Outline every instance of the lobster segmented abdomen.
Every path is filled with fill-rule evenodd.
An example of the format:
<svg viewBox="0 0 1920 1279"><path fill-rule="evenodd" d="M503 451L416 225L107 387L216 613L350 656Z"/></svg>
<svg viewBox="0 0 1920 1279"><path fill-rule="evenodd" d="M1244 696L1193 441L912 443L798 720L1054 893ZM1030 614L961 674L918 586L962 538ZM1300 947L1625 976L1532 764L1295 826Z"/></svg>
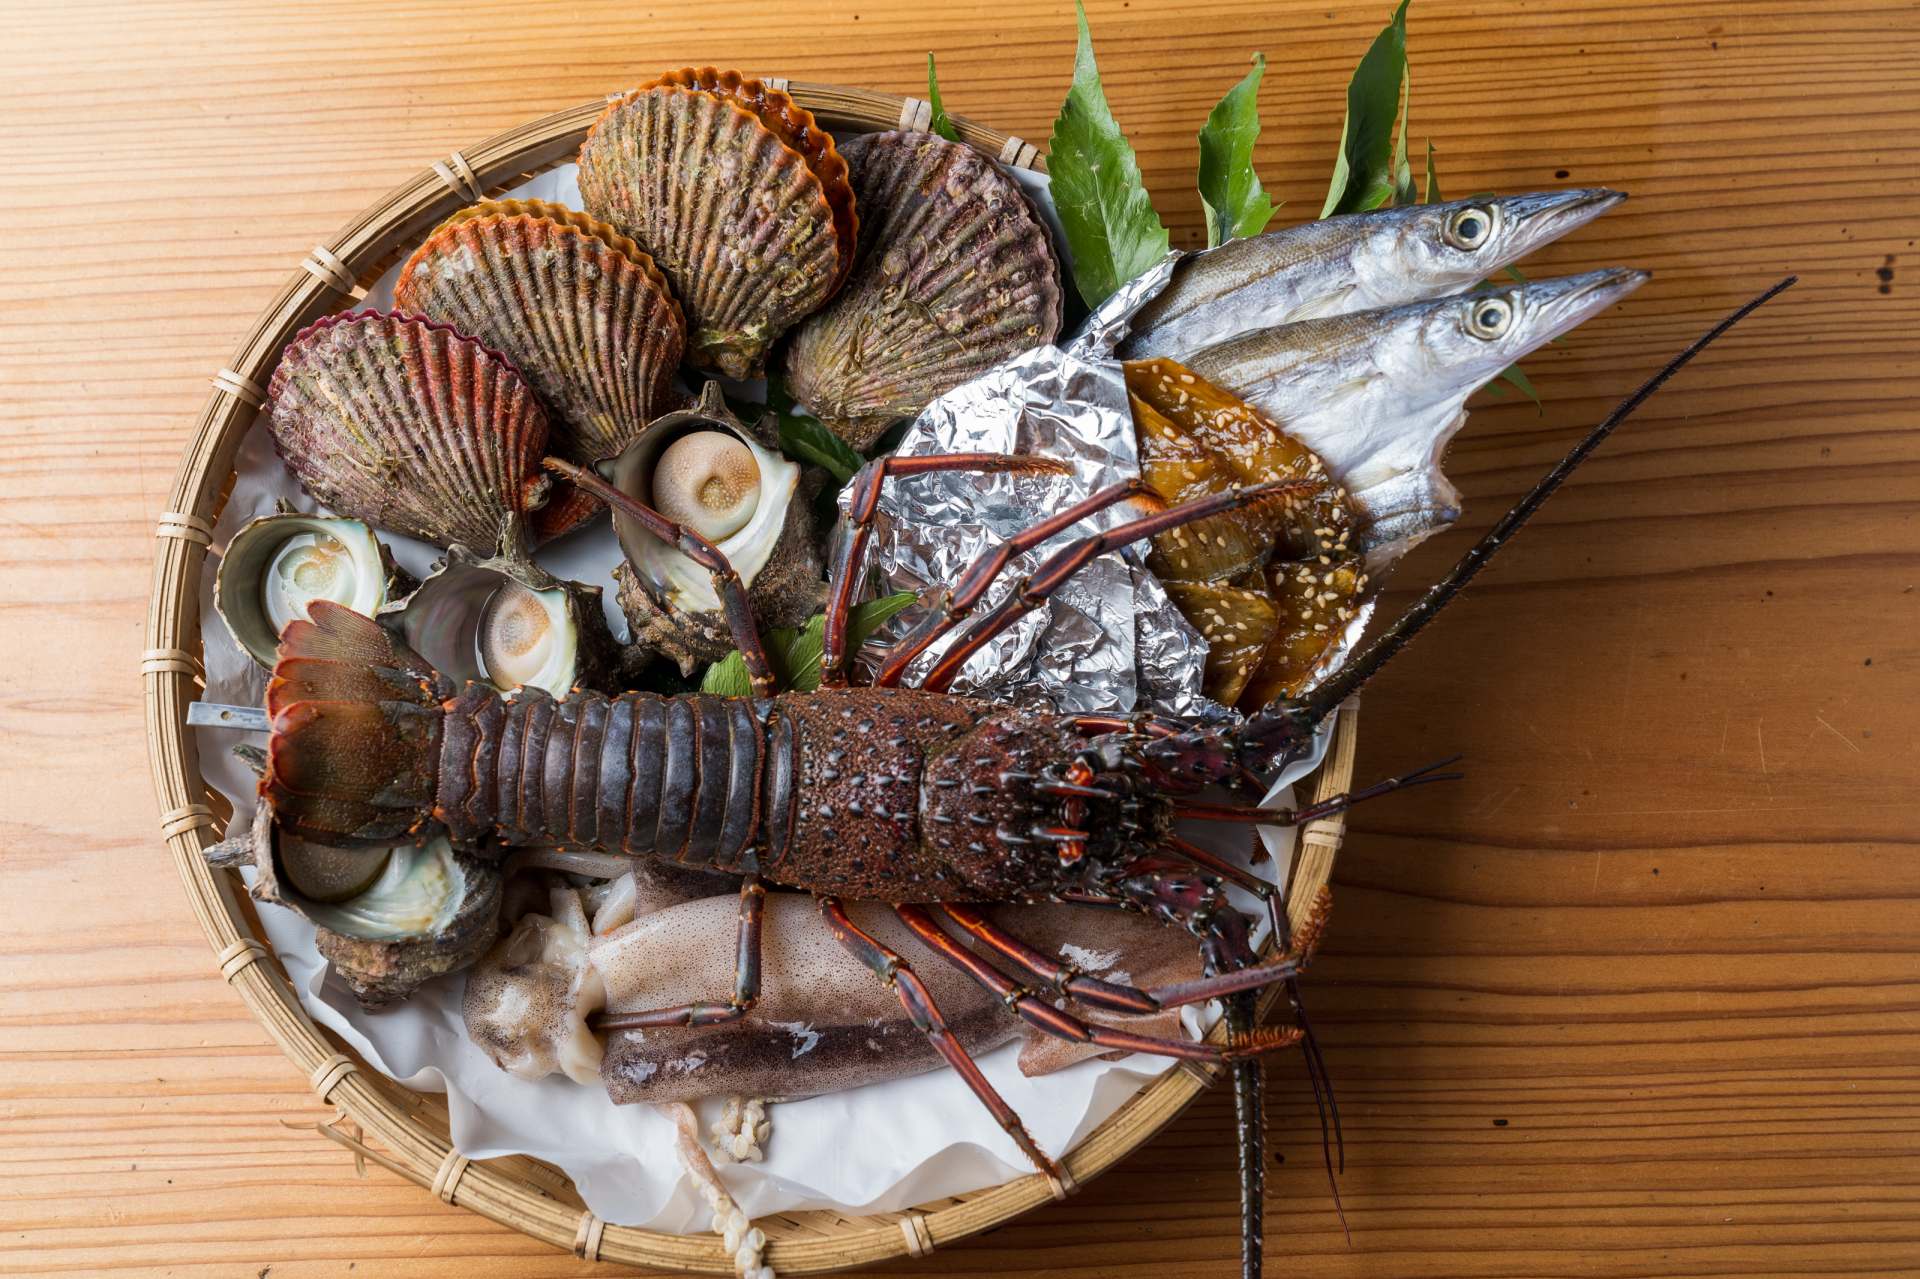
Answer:
<svg viewBox="0 0 1920 1279"><path fill-rule="evenodd" d="M782 832L765 818L786 769L768 769L770 703L753 699L631 693L616 697L576 691L561 702L534 688L505 698L476 684L446 705L437 814L457 838L473 838L496 831L511 842L554 842L737 872L758 869L758 847Z"/></svg>

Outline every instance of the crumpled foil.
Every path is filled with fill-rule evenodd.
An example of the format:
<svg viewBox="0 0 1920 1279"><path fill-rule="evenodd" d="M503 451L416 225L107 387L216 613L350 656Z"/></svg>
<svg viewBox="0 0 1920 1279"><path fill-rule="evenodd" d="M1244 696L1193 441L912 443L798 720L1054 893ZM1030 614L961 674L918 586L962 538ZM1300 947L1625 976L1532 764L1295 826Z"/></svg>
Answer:
<svg viewBox="0 0 1920 1279"><path fill-rule="evenodd" d="M867 561L877 591L924 591L955 582L974 560L1037 520L1140 474L1135 428L1120 365L1111 355L1131 315L1165 286L1177 255L1125 286L1098 314L1108 319L1066 347L1036 347L933 401L911 424L897 452L905 456L970 452L1031 454L1067 462L1069 475L1018 475L953 472L890 479L882 490ZM1123 713L1144 709L1190 719L1215 719L1228 712L1200 693L1206 646L1144 565L1142 544L1098 556L1067 581L1053 596L972 654L958 673L952 691L997 700L1038 704L1078 713ZM1143 514L1146 508L1129 501L1104 509L1010 562L973 613L977 619L1003 600L1055 551ZM917 682L967 630L965 623L916 659L907 682ZM886 634L902 634L923 616L920 608L908 610ZM841 494L843 516L852 490Z"/></svg>

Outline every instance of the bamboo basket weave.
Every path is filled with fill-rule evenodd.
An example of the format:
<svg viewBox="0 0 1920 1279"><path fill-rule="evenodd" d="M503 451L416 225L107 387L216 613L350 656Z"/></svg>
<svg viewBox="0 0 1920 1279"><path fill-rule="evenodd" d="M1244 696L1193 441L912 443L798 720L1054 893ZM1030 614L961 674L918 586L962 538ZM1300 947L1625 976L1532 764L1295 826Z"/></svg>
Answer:
<svg viewBox="0 0 1920 1279"><path fill-rule="evenodd" d="M595 101L547 116L434 162L369 208L303 260L241 343L229 366L218 370L158 523L154 581L141 671L160 829L223 975L337 1118L319 1133L455 1204L584 1258L728 1275L733 1263L716 1235L680 1236L606 1223L586 1210L564 1173L523 1156L471 1162L451 1146L442 1099L413 1093L347 1056L307 1015L258 931L237 875L210 872L201 851L223 833L228 805L205 782L184 716L201 685L199 583L217 517L234 478L234 457L257 412L279 352L300 327L353 303L380 271L454 210L571 158L605 104ZM1064 1158L1069 1185L1030 1174L989 1189L892 1213L857 1216L816 1210L756 1219L770 1240L764 1258L782 1274L818 1274L930 1250L1004 1223L1100 1174L1152 1137L1215 1078L1208 1067L1188 1061L1153 1081ZM928 125L931 107L921 100L828 85L774 80L829 128L856 131ZM1296 926L1328 879L1344 828L1336 816L1299 831L1288 908ZM962 140L1004 164L1044 172L1045 157L1022 139L955 118ZM1357 740L1352 703L1340 712L1330 757L1309 786L1320 799L1347 788Z"/></svg>

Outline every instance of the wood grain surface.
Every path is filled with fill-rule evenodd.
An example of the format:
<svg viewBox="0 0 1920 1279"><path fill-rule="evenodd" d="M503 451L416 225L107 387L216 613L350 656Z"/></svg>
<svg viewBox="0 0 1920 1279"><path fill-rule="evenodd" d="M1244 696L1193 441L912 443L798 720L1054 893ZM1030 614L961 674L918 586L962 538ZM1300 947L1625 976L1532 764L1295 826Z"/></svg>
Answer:
<svg viewBox="0 0 1920 1279"><path fill-rule="evenodd" d="M1368 691L1360 776L1466 751L1470 778L1362 809L1339 865L1335 927L1309 992L1346 1117L1345 1233L1327 1193L1306 1079L1283 1059L1271 1083L1270 1273L1289 1276L1854 1275L1920 1272L1920 247L1920 15L1911 3L1416 2L1411 19L1414 145L1431 136L1448 193L1592 184L1630 190L1629 204L1527 264L1534 276L1620 263L1653 269L1651 286L1528 363L1547 408L1489 401L1453 450L1469 516L1406 565L1392 599L1403 603L1626 389L1736 301L1790 270L1803 284L1693 368L1599 455L1444 622ZM935 50L950 108L1044 142L1073 59L1070 4L879 0L803 5L416 3L35 5L10 0L0 50L0 431L0 1272L12 1274L526 1276L595 1270L370 1169L301 1129L327 1117L219 978L156 835L136 680L155 517L208 379L305 250L423 163L505 127L691 61L918 94ZM1259 167L1289 220L1317 211L1338 136L1343 83L1387 3L1098 3L1091 11L1108 90L1178 243L1197 238L1193 132L1255 48L1269 55ZM1237 1272L1229 1098L1218 1094L1077 1199L888 1274L1215 1277Z"/></svg>

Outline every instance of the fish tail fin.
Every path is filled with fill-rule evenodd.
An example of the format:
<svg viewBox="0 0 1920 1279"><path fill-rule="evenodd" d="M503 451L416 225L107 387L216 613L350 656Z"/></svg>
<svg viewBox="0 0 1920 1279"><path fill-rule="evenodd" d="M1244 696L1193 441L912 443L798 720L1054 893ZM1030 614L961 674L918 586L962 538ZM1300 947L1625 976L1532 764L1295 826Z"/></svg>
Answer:
<svg viewBox="0 0 1920 1279"><path fill-rule="evenodd" d="M453 691L448 681L377 622L342 606L318 601L310 608L311 621L293 621L284 633L266 695L270 734L266 768L259 787L282 827L306 839L330 845L374 844L423 837L433 827L445 701Z"/></svg>

